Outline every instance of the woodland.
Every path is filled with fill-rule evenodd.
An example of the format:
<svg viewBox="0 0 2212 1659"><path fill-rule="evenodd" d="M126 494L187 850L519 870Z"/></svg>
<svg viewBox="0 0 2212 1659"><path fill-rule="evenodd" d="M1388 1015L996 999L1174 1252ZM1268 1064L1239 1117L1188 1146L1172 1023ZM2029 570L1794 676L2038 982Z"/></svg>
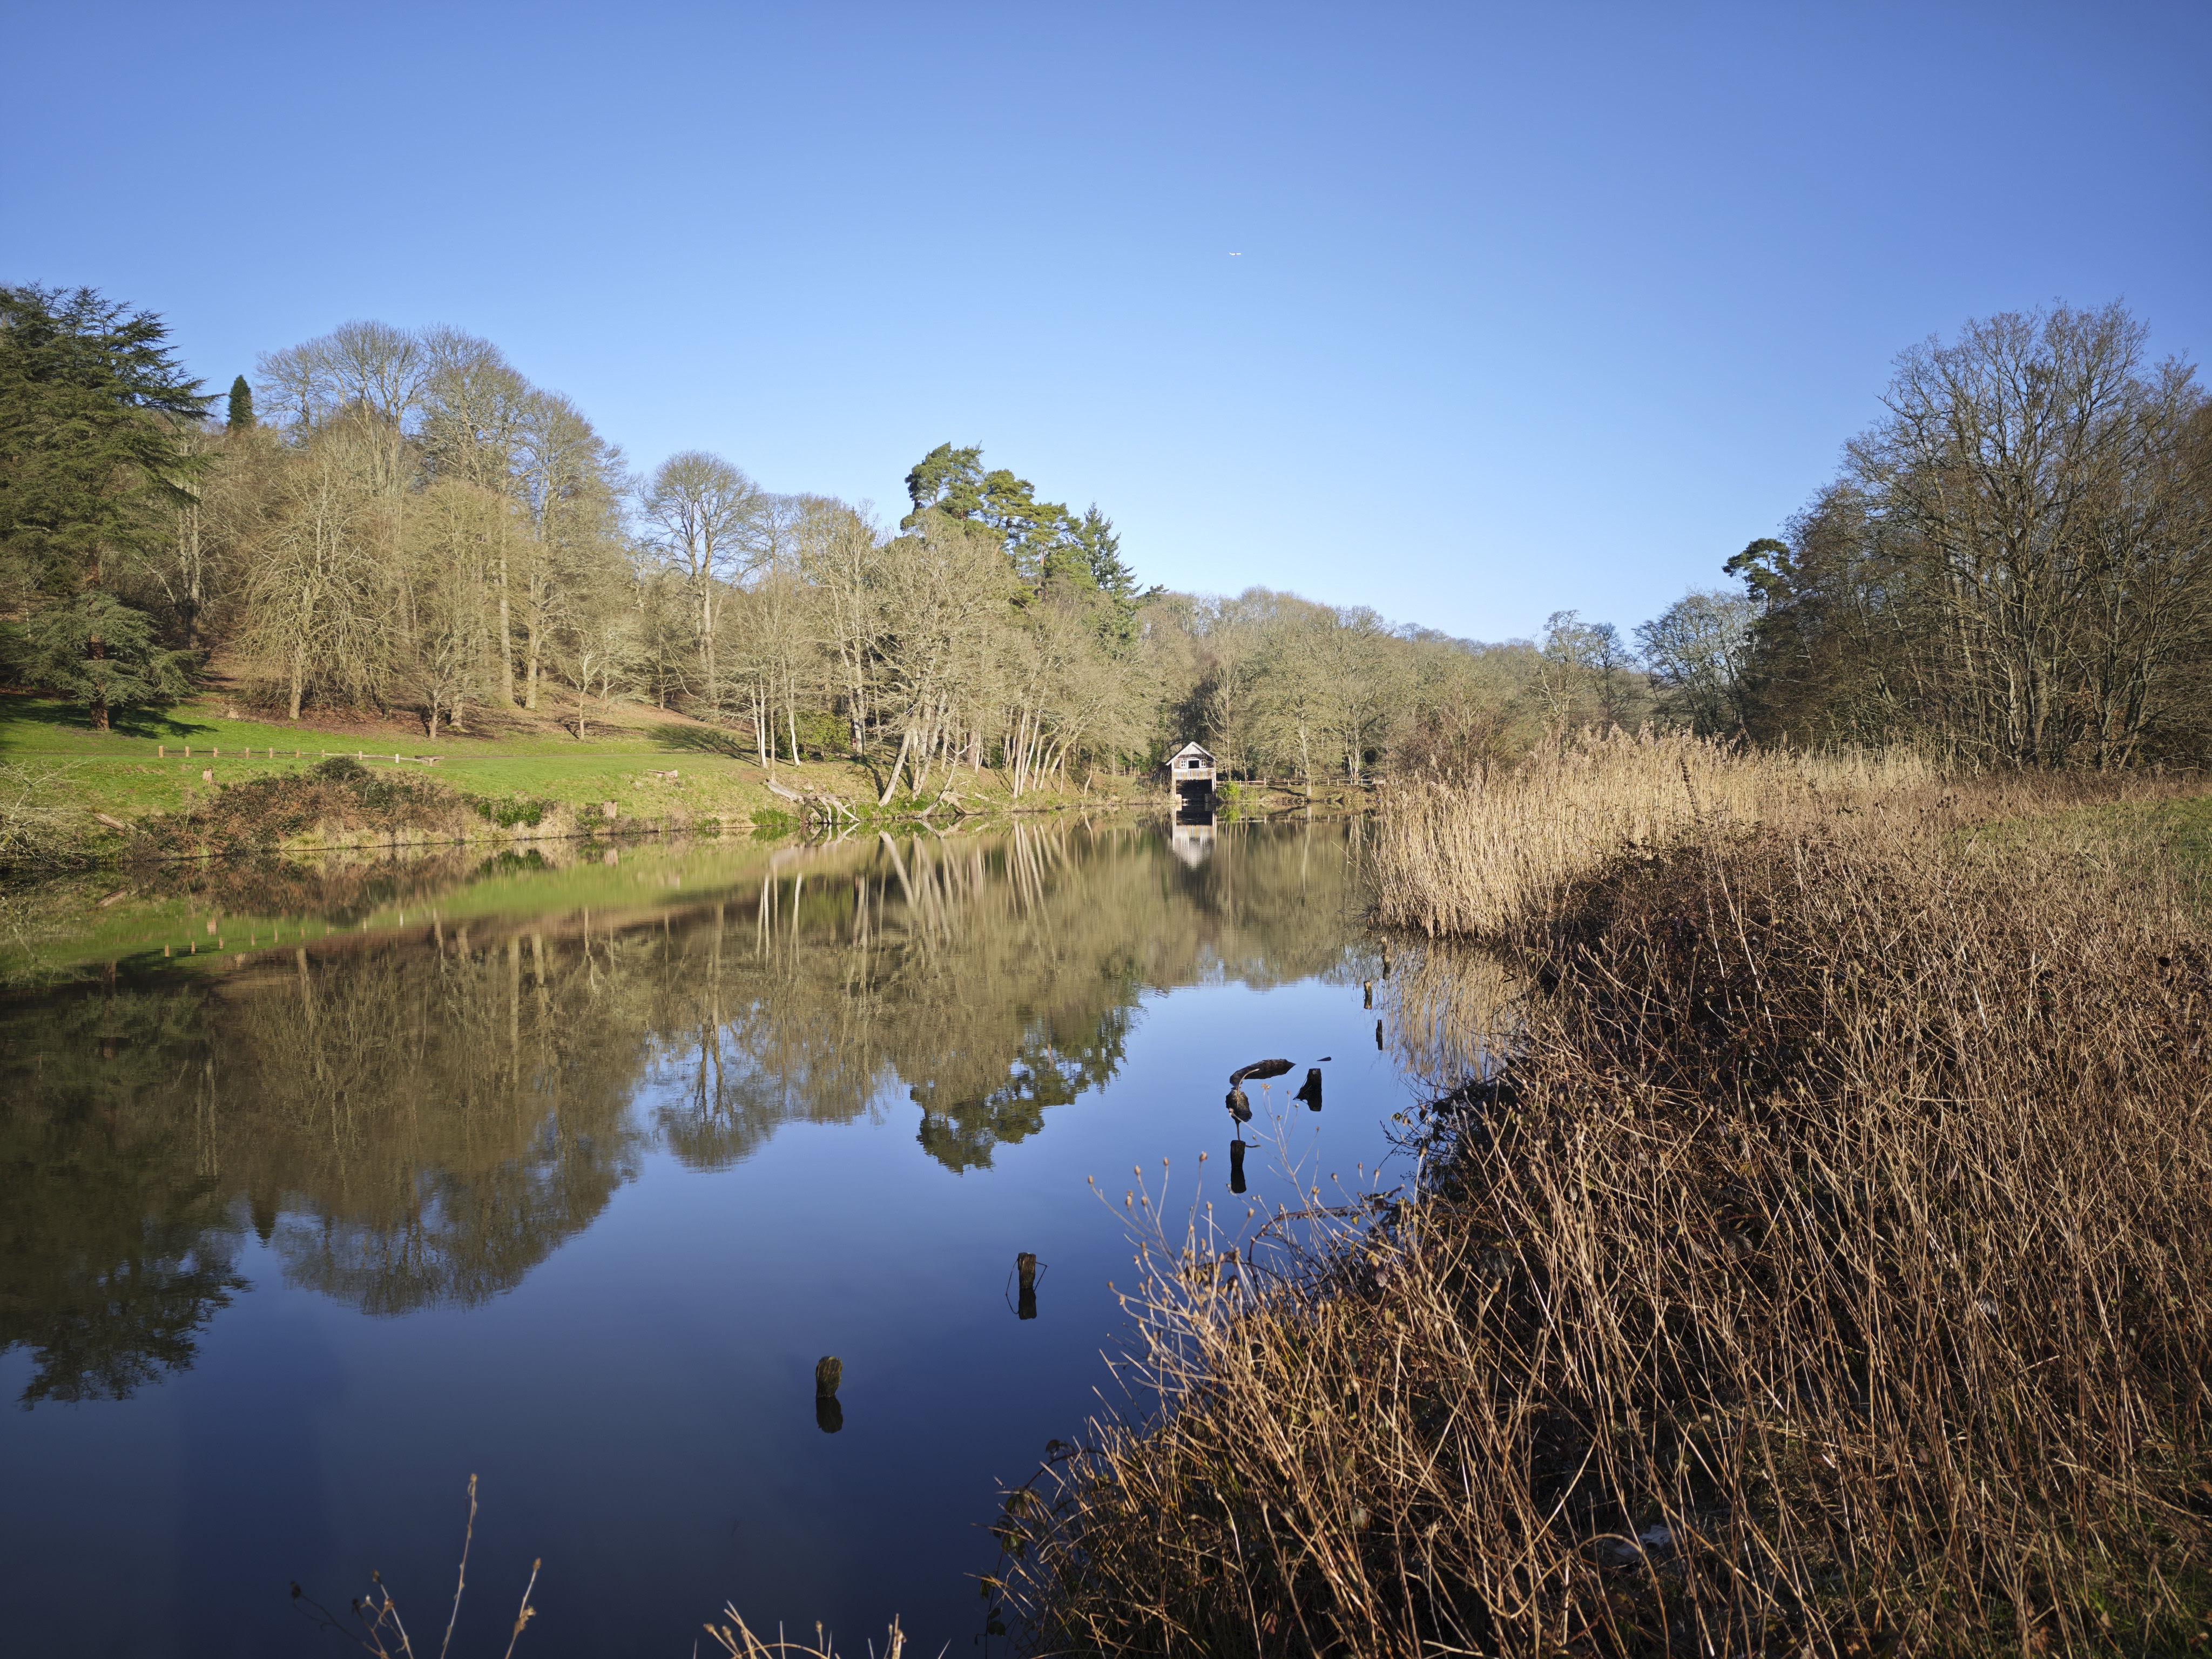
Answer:
<svg viewBox="0 0 2212 1659"><path fill-rule="evenodd" d="M1648 725L1802 746L1913 742L1973 765L2122 767L2201 757L2212 631L2212 411L2190 365L2150 358L2146 326L2121 307L1996 316L1902 353L1872 426L1845 446L1840 471L1785 527L1717 564L1724 579L1630 630L1558 611L1538 639L1485 644L1257 586L1228 598L1140 585L1105 514L1050 502L975 446L938 445L911 468L896 523L830 495L770 491L730 459L692 450L640 472L569 398L531 383L492 343L454 330L357 322L270 352L218 398L179 365L162 318L82 289L0 288L0 685L73 701L93 728L213 683L280 720L366 714L416 724L429 739L491 731L516 714L557 720L578 739L641 707L708 720L759 759L851 757L869 762L886 802L951 768L992 768L1012 793L1149 766L1188 737L1206 742L1228 776L1360 787L1391 773L1463 778L1570 730Z"/></svg>

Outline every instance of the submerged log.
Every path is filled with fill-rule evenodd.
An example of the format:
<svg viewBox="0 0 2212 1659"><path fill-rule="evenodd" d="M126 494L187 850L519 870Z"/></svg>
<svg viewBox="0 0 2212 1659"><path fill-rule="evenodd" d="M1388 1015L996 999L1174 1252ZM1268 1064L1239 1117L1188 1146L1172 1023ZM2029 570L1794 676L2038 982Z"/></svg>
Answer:
<svg viewBox="0 0 2212 1659"><path fill-rule="evenodd" d="M1292 1063L1286 1059L1277 1058L1261 1060L1239 1068L1231 1073L1229 1080L1233 1087L1249 1079L1268 1079L1283 1075L1291 1070Z"/></svg>

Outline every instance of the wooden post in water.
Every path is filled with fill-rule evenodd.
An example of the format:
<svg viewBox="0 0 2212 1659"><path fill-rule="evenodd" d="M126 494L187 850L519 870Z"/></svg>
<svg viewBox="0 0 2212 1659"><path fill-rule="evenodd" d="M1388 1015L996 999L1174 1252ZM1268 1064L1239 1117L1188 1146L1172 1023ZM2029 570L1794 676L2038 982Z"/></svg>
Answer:
<svg viewBox="0 0 2212 1659"><path fill-rule="evenodd" d="M1364 981L1364 1007L1370 1012L1373 1006L1373 981Z"/></svg>
<svg viewBox="0 0 2212 1659"><path fill-rule="evenodd" d="M1017 1255L1017 1272L1018 1285L1018 1317L1022 1320L1031 1320L1036 1317L1036 1286L1037 1259L1034 1252L1021 1252Z"/></svg>

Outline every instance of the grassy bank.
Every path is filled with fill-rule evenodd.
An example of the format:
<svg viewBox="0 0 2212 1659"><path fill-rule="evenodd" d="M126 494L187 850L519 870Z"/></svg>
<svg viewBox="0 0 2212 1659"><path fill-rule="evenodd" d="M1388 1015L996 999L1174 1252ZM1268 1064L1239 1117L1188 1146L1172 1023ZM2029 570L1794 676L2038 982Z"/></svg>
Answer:
<svg viewBox="0 0 2212 1659"><path fill-rule="evenodd" d="M1305 1243L1155 1237L1138 1295L1158 1415L1097 1436L1008 1503L1006 1588L1041 1638L1121 1653L2110 1653L2200 1652L2212 1631L2212 939L2173 837L2114 835L2104 818L2195 813L2162 800L2098 803L2081 781L1975 786L1856 762L1856 782L1711 752L1658 757L1623 745L1559 757L1477 789L1395 802L1382 830L1382 906L1439 936L1403 951L1386 1001L1414 1060L1471 1065L1510 971L1513 1061L1500 1085L1466 1090L1413 1129L1430 1163L1418 1193L1383 1211L1319 1218ZM1534 853L1516 838L1571 790L1597 810ZM1494 951L1473 958L1443 936L1480 931Z"/></svg>
<svg viewBox="0 0 2212 1659"><path fill-rule="evenodd" d="M939 770L919 796L905 792L879 808L879 782L866 765L842 759L763 764L731 732L676 715L634 709L581 740L553 721L518 714L432 742L394 722L283 723L235 717L217 700L122 719L110 733L87 730L80 709L46 701L0 696L0 862L66 866L115 861L142 841L173 856L206 856L272 846L288 851L461 843L507 844L582 835L797 827L813 811L864 819L995 816L1149 799L1140 779L1110 780L1012 794L997 773ZM305 810L319 798L315 769L331 757L351 757L416 803L410 811L301 817L284 799ZM262 830L281 821L289 826L271 840Z"/></svg>

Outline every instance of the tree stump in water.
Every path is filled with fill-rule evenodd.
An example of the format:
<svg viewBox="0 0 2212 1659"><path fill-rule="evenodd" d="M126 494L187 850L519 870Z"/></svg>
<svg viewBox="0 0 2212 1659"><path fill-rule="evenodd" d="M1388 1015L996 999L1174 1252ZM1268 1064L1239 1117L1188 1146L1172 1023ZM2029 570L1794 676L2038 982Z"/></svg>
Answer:
<svg viewBox="0 0 2212 1659"><path fill-rule="evenodd" d="M825 1356L817 1361L815 1375L817 1399L835 1399L842 1380L842 1360L836 1357Z"/></svg>
<svg viewBox="0 0 2212 1659"><path fill-rule="evenodd" d="M1244 1169L1244 1155L1247 1146L1240 1139L1233 1140L1230 1150L1231 1158L1231 1192L1236 1194L1244 1194L1248 1189Z"/></svg>
<svg viewBox="0 0 2212 1659"><path fill-rule="evenodd" d="M1293 1097L1305 1102L1312 1111L1321 1111L1322 1104L1322 1073L1318 1067L1309 1068L1304 1083Z"/></svg>

